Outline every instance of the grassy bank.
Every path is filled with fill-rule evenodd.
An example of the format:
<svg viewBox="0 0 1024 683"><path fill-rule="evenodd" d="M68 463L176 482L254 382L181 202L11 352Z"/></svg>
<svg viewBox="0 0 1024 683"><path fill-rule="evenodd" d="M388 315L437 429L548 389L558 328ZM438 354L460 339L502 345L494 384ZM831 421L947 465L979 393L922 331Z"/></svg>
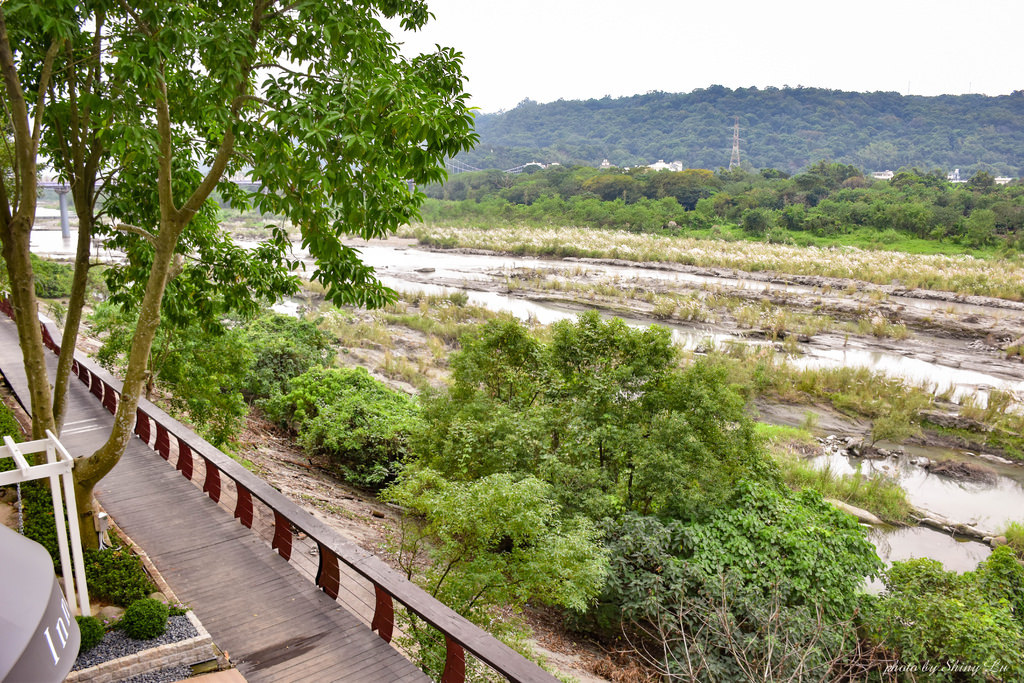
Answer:
<svg viewBox="0 0 1024 683"><path fill-rule="evenodd" d="M836 499L867 510L886 521L899 522L909 522L912 509L905 492L893 478L877 475L869 477L857 472L851 475L839 474L828 468L815 468L804 459L803 454L818 450L818 444L811 433L802 429L757 423L758 431L765 440L781 471L785 481L793 490L816 489L823 497Z"/></svg>
<svg viewBox="0 0 1024 683"><path fill-rule="evenodd" d="M868 336L904 339L911 333L904 323L892 323L880 316L872 320L862 314L855 320L841 320L821 311L811 312L760 298L760 293L743 296L715 286L689 292L659 291L649 286L631 285L615 276L592 279L584 266L577 266L561 272L538 270L517 271L505 282L508 292L557 293L579 301L607 301L618 305L627 304L638 313L646 313L661 320L685 322L719 323L731 318L741 329L761 331L769 339L784 339L792 335L811 336L823 332L836 332ZM885 294L876 291L878 301L885 300Z"/></svg>
<svg viewBox="0 0 1024 683"><path fill-rule="evenodd" d="M426 245L445 248L464 247L535 256L613 258L639 262L665 262L704 267L720 267L752 272L768 271L787 274L849 278L881 285L898 283L904 287L950 291L962 294L990 296L1024 301L1024 268L1019 257L1003 259L982 259L961 255L915 254L899 252L866 250L854 247L828 248L759 242L667 236L575 227L545 228L524 227L480 229L416 225L400 232L403 237L414 237Z"/></svg>

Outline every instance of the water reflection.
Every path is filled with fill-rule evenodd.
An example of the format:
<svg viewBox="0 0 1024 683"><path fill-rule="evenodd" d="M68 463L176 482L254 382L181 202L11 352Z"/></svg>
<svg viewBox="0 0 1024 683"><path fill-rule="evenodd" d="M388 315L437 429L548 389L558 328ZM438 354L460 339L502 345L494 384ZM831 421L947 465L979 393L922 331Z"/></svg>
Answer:
<svg viewBox="0 0 1024 683"><path fill-rule="evenodd" d="M1008 522L1024 518L1024 487L1021 482L1024 472L1020 466L1009 466L1015 476L1008 476L996 468L994 482L986 483L962 481L932 473L923 467L912 463L909 457L891 458L872 460L856 458L837 453L812 458L811 463L818 468L829 468L837 474L851 474L859 470L867 477L885 475L894 478L907 493L908 500L914 507L932 512L959 523L964 523L994 535L999 533ZM963 453L919 448L914 453L927 453L931 460L955 459L992 467L987 463Z"/></svg>
<svg viewBox="0 0 1024 683"><path fill-rule="evenodd" d="M926 557L940 561L946 570L962 573L974 570L979 562L987 558L991 553L991 549L982 543L957 539L947 534L926 527L902 527L888 530L872 529L869 533L869 539L876 547L879 557L889 565L893 562ZM878 589L882 587L880 582L875 582L871 587Z"/></svg>

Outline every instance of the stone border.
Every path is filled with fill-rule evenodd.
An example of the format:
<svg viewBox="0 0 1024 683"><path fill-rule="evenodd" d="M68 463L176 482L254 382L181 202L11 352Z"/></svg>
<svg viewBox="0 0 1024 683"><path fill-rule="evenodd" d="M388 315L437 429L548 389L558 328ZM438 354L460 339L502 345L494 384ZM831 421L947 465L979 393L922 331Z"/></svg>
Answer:
<svg viewBox="0 0 1024 683"><path fill-rule="evenodd" d="M217 659L212 638L191 610L186 615L199 634L188 639L151 648L85 669L74 671L64 680L68 683L113 683L132 677L173 667L197 664Z"/></svg>

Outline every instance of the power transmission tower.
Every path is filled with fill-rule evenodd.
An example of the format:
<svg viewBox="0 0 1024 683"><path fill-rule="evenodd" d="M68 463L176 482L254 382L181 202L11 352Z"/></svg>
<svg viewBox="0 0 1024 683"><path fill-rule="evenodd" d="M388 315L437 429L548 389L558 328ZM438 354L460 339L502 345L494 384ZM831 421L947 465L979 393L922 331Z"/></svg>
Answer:
<svg viewBox="0 0 1024 683"><path fill-rule="evenodd" d="M739 135L739 122L738 115L735 119L733 137L733 143L731 156L729 166L729 170L733 170L734 167L740 165L740 151L739 144L740 140Z"/></svg>

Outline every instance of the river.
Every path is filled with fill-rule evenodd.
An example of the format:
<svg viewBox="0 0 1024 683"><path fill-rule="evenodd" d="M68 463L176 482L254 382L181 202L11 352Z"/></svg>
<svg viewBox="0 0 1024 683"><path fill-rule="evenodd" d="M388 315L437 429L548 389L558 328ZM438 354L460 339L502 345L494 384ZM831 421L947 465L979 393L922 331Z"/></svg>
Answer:
<svg viewBox="0 0 1024 683"><path fill-rule="evenodd" d="M733 290L780 291L797 295L824 295L814 287L599 263L580 263L560 260L423 250L404 243L378 242L358 246L363 261L374 267L383 283L397 290L433 294L457 290L467 293L470 303L544 324L574 317L584 306L535 300L494 290L495 283L505 282L513 272L536 271L568 277L575 273L633 286L656 282L688 288L728 288ZM797 344L797 353L788 353L789 362L806 367L861 366L940 391L952 388L955 397L983 397L990 388L998 388L1024 396L1024 365L1001 367L998 372L986 372L984 362L968 368L961 367L966 356L944 353L930 354L898 348L874 348L857 339L838 341L825 335L816 342ZM816 463L846 473L859 466L864 473L883 472L898 479L914 505L998 533L1006 522L1024 517L1024 469L1015 465L1001 467L994 485L961 484L929 473L905 459L888 461L857 461L837 455L820 457ZM952 570L967 571L991 551L982 543L964 542L933 530L920 528L873 530L872 538L886 561L917 556L933 557ZM677 343L691 349L710 340L717 344L732 341L751 343L740 336L708 325L668 324ZM39 254L67 258L74 252L76 233L65 241L58 231L34 230L31 247ZM990 307L903 297L896 303L951 315L992 314ZM929 459L970 459L963 452L928 453ZM625 316L625 322L641 327L651 324L650 318ZM113 261L118 256L96 245L96 257ZM277 309L290 310L295 304L284 303Z"/></svg>

